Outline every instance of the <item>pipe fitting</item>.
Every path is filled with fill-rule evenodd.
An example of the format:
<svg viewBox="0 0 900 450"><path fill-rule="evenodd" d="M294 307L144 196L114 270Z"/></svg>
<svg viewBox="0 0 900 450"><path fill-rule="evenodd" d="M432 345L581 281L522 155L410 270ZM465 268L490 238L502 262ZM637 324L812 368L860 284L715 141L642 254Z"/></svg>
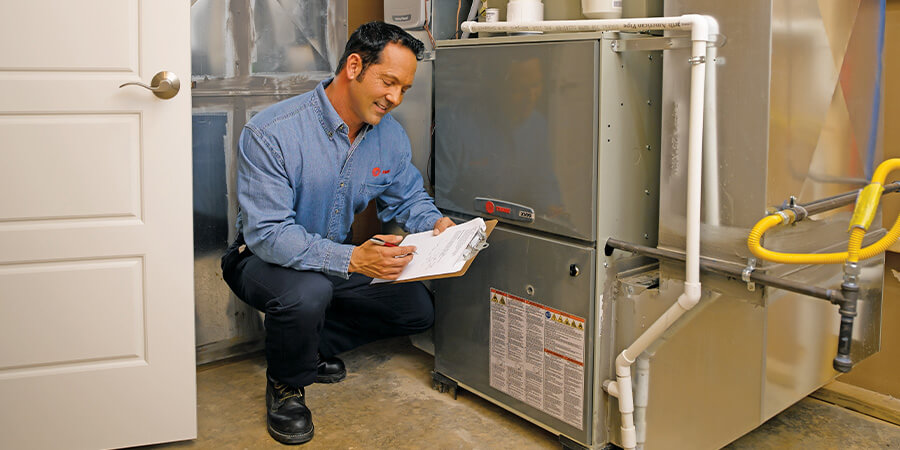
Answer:
<svg viewBox="0 0 900 450"><path fill-rule="evenodd" d="M785 214L789 214L793 216L789 222L785 222L785 224L790 224L802 221L809 216L807 209L802 206L795 203L787 201L783 203L781 208L779 212L784 214L780 214L784 219ZM794 200L794 197L791 197L791 200Z"/></svg>
<svg viewBox="0 0 900 450"><path fill-rule="evenodd" d="M844 299L839 305L839 312L842 316L857 317L857 302L859 294L859 285L855 282L843 282L841 288Z"/></svg>
<svg viewBox="0 0 900 450"><path fill-rule="evenodd" d="M618 398L619 396L618 389L618 385L616 381L607 379L603 381L602 386L603 390L609 394L610 396Z"/></svg>
<svg viewBox="0 0 900 450"><path fill-rule="evenodd" d="M859 276L861 274L861 270L857 262L846 262L843 267L843 271L844 275L843 277L842 292L846 285L858 290Z"/></svg>
<svg viewBox="0 0 900 450"><path fill-rule="evenodd" d="M715 39L711 39L714 35L718 35L720 32L719 24L717 20L712 16L704 15L704 19L706 20L708 29L708 34L710 38L710 42L715 42Z"/></svg>
<svg viewBox="0 0 900 450"><path fill-rule="evenodd" d="M616 359L616 373L617 377L630 377L631 373L631 369L630 368L634 361L633 359L629 359L626 353L627 349L621 352Z"/></svg>
<svg viewBox="0 0 900 450"><path fill-rule="evenodd" d="M700 283L695 283L685 282L685 292L677 299L677 303L686 310L692 309L700 300L702 292Z"/></svg>
<svg viewBox="0 0 900 450"><path fill-rule="evenodd" d="M706 16L695 14L686 14L681 16L681 19L690 24L691 36L692 41L708 41L710 36L709 27L709 22Z"/></svg>
<svg viewBox="0 0 900 450"><path fill-rule="evenodd" d="M845 275L845 282L847 276L851 276L855 278L861 274L861 269L859 266L858 262L846 262L843 267L843 271Z"/></svg>
<svg viewBox="0 0 900 450"><path fill-rule="evenodd" d="M839 303L839 312L841 316L838 339L838 344L837 353L833 361L833 367L836 371L844 373L848 372L852 369L853 363L850 356L854 321L857 314L857 303L859 292L859 287L856 281L857 275L850 274L846 274L844 283L841 286L841 290L844 300ZM855 263L848 263L844 266L855 266ZM855 270L851 268L848 270Z"/></svg>
<svg viewBox="0 0 900 450"><path fill-rule="evenodd" d="M774 214L779 216L782 220L782 225L789 225L800 219L797 219L798 215L796 211L792 209L787 209L775 212Z"/></svg>

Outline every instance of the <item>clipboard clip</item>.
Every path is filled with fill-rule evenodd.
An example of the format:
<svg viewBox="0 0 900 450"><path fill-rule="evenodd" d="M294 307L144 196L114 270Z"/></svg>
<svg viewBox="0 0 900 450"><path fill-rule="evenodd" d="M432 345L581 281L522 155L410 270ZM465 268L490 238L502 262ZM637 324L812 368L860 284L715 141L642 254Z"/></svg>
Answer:
<svg viewBox="0 0 900 450"><path fill-rule="evenodd" d="M463 261L467 261L476 255L480 251L488 247L487 236L484 230L479 229L476 233L471 242L467 245L467 249L463 255Z"/></svg>

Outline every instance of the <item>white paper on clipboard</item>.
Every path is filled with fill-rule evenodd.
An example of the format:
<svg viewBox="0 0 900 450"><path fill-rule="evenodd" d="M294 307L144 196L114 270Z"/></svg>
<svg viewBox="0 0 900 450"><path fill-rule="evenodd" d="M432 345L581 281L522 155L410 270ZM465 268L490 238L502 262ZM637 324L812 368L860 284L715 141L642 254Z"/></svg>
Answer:
<svg viewBox="0 0 900 450"><path fill-rule="evenodd" d="M409 264L403 270L397 280L373 279L372 283L378 283L409 280L455 273L461 270L469 259L476 253L487 246L485 233L486 225L482 218L476 218L467 222L447 228L441 234L434 236L433 231L429 231L407 235L399 246L416 246L416 252Z"/></svg>

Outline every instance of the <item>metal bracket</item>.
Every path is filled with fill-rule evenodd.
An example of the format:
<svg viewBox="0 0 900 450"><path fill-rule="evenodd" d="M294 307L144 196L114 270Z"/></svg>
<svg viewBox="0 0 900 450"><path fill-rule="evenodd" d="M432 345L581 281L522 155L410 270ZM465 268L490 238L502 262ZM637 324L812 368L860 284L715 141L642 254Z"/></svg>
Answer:
<svg viewBox="0 0 900 450"><path fill-rule="evenodd" d="M611 48L614 52L637 51L653 51L686 48L691 47L691 42L689 38L685 37L638 37L640 38L622 39L616 39L611 41Z"/></svg>
<svg viewBox="0 0 900 450"><path fill-rule="evenodd" d="M757 258L751 257L748 260L748 265L742 270L741 277L743 282L747 283L747 289L752 292L755 291L755 283L751 279L751 273L755 270L757 262Z"/></svg>
<svg viewBox="0 0 900 450"><path fill-rule="evenodd" d="M702 56L697 56L689 58L688 61L691 65L695 65L704 64L706 61L706 57L701 55Z"/></svg>
<svg viewBox="0 0 900 450"><path fill-rule="evenodd" d="M422 55L423 55L421 60L419 61L434 61L436 58L436 52L433 50L425 50Z"/></svg>
<svg viewBox="0 0 900 450"><path fill-rule="evenodd" d="M724 47L727 41L726 35L722 34L710 34L711 41L708 41L708 47L714 47L719 48Z"/></svg>
<svg viewBox="0 0 900 450"><path fill-rule="evenodd" d="M777 212L773 212L772 214L779 214L782 218L784 224L796 223L808 217L809 213L804 207L797 203L797 197L791 194L788 199L783 202L780 208ZM794 212L795 217L792 221L784 211L789 210Z"/></svg>
<svg viewBox="0 0 900 450"><path fill-rule="evenodd" d="M693 45L690 36L663 36L639 37L628 39L615 39L611 41L611 48L614 52L637 51L651 51L689 48ZM712 40L707 43L708 47L721 47L725 45L726 41L725 35L719 34L715 34L710 36Z"/></svg>

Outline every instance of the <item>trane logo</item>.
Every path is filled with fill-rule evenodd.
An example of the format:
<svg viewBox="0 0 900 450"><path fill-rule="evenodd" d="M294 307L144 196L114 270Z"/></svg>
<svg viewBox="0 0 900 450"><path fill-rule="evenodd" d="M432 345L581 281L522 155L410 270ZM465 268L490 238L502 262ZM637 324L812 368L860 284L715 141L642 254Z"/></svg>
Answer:
<svg viewBox="0 0 900 450"><path fill-rule="evenodd" d="M499 213L510 214L512 210L508 207L504 207L497 205L490 201L485 203L485 211L490 214L494 214L495 212Z"/></svg>
<svg viewBox="0 0 900 450"><path fill-rule="evenodd" d="M411 14L407 14L405 15L392 15L391 17L393 22L406 22L411 20Z"/></svg>

